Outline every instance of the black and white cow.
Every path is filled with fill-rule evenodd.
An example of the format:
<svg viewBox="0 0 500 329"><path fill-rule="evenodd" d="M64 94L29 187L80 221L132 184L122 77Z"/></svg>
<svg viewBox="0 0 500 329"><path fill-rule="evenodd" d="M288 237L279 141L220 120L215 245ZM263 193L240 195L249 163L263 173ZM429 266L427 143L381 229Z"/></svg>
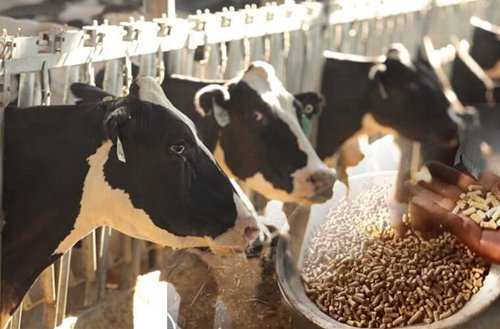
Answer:
<svg viewBox="0 0 500 329"><path fill-rule="evenodd" d="M159 85L151 78L140 78L132 84L129 96L93 104L5 109L5 155L4 208L7 220L3 231L2 266L2 304L0 328L4 327L8 316L12 314L37 276L74 244L96 227L107 225L130 236L177 248L205 246L222 253L241 251L253 241L258 233L254 214L245 206L229 180L219 167L210 152L199 139L193 123L169 102Z"/></svg>
<svg viewBox="0 0 500 329"><path fill-rule="evenodd" d="M434 72L426 66L412 61L408 52L402 45L393 45L386 55L374 58L330 52L325 52L326 59L322 79L322 92L326 100L326 105L319 118L317 144L318 155L327 162L349 139L358 134L389 133L402 137L406 140L413 140L422 142L424 153L430 157L436 156L443 157L445 162L453 162L455 152L458 145L458 125L449 113L450 105ZM402 214L407 197L403 187L403 177L409 173L402 160L400 167L400 175L391 204L396 211L392 212L395 218ZM404 149L402 153L409 151Z"/></svg>
<svg viewBox="0 0 500 329"><path fill-rule="evenodd" d="M477 18L470 21L474 26L474 30L472 42L470 49L470 57L461 58L460 53L456 57L452 65L451 84L460 101L466 105L474 105L494 102L499 105L500 101L500 27L494 26ZM487 95L485 76L493 81L493 95ZM484 71L482 72L476 72L475 64L477 64L477 69Z"/></svg>
<svg viewBox="0 0 500 329"><path fill-rule="evenodd" d="M228 81L204 81L175 75L166 78L161 86L174 105L193 120L200 133L203 140L227 174L240 180L249 188L258 192L267 198L290 202L323 202L331 197L335 175L318 157L303 131L298 119L301 115L311 116L316 108L308 109L312 113L307 113L301 103L291 94L284 87L269 64L259 61L253 63L244 71L236 77ZM312 105L318 102L318 96L314 97L309 94L300 96Z"/></svg>
<svg viewBox="0 0 500 329"><path fill-rule="evenodd" d="M406 49L399 45L389 50L387 56L373 58L330 52L325 52L326 61L323 72L322 85L322 92L326 100L326 106L319 119L317 149L320 158L325 159L332 156L347 139L359 132L372 128L385 129L412 140L432 142L437 145L455 147L457 143L457 124L449 115L449 104L433 71L424 65L412 62Z"/></svg>

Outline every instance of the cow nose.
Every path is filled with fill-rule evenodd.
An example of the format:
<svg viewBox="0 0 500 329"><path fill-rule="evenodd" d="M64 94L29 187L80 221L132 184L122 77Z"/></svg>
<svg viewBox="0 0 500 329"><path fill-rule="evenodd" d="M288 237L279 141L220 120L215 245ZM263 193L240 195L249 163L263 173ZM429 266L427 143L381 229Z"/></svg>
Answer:
<svg viewBox="0 0 500 329"><path fill-rule="evenodd" d="M249 226L244 229L244 236L246 240L250 243L254 241L259 236L260 230L257 226Z"/></svg>
<svg viewBox="0 0 500 329"><path fill-rule="evenodd" d="M279 230L275 226L271 225L262 225L259 233L257 238L251 242L249 244L245 250L245 255L247 258L260 257L264 249L276 246L279 236Z"/></svg>
<svg viewBox="0 0 500 329"><path fill-rule="evenodd" d="M321 199L326 200L332 197L333 193L333 186L336 180L335 174L331 171L322 170L314 173L306 180L313 185L315 194L314 196Z"/></svg>

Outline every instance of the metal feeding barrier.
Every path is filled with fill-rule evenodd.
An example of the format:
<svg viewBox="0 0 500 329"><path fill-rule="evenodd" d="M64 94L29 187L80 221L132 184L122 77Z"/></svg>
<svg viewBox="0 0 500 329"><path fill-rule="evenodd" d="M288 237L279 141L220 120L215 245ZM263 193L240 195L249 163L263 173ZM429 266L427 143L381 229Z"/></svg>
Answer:
<svg viewBox="0 0 500 329"><path fill-rule="evenodd" d="M17 97L17 106L68 104L74 101L69 88L72 82L95 83L95 70L104 68L103 88L115 96L125 95L132 80L132 62L139 66L139 74L153 76L162 81L166 72L211 79L230 79L255 60L266 60L274 66L278 75L290 92L319 91L322 66L322 50L327 49L364 55L378 55L392 42L403 42L413 54L420 45L424 34L429 35L437 46L448 45L450 34L470 40L469 16L480 15L487 19L494 0L402 1L398 0L370 1L303 2L299 4L288 1L281 5L273 3L261 7L249 6L241 10L225 9L221 12L200 11L185 18L175 18L174 1L170 0L166 9L170 14L149 20L133 18L116 26L97 22L80 30L68 28L27 36L21 31L4 31L0 37L0 82L3 86L2 104L0 114L0 154L3 154L3 108ZM68 286L84 283L84 295L82 306L92 306L104 296L107 270L113 265L108 262L111 229L104 227L91 233L81 241L81 248L70 250L40 276L36 285L27 295L11 321L11 329L20 329L22 310L32 308L41 303L45 305L43 328L51 328L60 324L65 317ZM122 286L129 288L138 274L145 243L122 236L121 241L123 271ZM70 258L79 256L83 267L83 275L79 281L73 274ZM151 1L145 1L145 8L165 8L166 0L160 6L151 6ZM0 160L0 187L3 172ZM0 233L4 216L0 216Z"/></svg>

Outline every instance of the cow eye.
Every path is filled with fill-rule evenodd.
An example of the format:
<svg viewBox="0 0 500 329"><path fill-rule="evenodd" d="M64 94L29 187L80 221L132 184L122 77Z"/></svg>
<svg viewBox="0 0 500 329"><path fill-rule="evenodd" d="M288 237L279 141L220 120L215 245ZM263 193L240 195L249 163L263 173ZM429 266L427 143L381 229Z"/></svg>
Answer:
<svg viewBox="0 0 500 329"><path fill-rule="evenodd" d="M253 112L252 116L255 121L261 121L263 118L263 114L261 112L257 111L253 111Z"/></svg>
<svg viewBox="0 0 500 329"><path fill-rule="evenodd" d="M182 155L184 152L186 148L184 143L183 142L179 142L179 143L174 144L170 146L170 150L174 153L180 155Z"/></svg>
<svg viewBox="0 0 500 329"><path fill-rule="evenodd" d="M314 110L314 106L312 104L308 104L304 106L304 108L303 112L306 114L312 114Z"/></svg>

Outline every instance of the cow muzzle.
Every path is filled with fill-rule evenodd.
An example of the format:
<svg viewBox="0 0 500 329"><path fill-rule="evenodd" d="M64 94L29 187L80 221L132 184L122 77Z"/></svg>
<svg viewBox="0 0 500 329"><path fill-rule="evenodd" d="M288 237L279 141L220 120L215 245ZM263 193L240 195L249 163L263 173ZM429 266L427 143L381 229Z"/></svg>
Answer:
<svg viewBox="0 0 500 329"><path fill-rule="evenodd" d="M255 217L241 218L241 217L236 220L235 226L220 236L216 238L214 242L210 247L213 252L217 254L223 254L223 255L240 253L244 252L251 247L254 242L260 236L260 229L256 223Z"/></svg>
<svg viewBox="0 0 500 329"><path fill-rule="evenodd" d="M329 199L333 196L333 186L336 180L336 175L330 170L321 170L316 172L315 172L307 178L307 182L312 186L313 193L309 200L315 203L323 202Z"/></svg>

